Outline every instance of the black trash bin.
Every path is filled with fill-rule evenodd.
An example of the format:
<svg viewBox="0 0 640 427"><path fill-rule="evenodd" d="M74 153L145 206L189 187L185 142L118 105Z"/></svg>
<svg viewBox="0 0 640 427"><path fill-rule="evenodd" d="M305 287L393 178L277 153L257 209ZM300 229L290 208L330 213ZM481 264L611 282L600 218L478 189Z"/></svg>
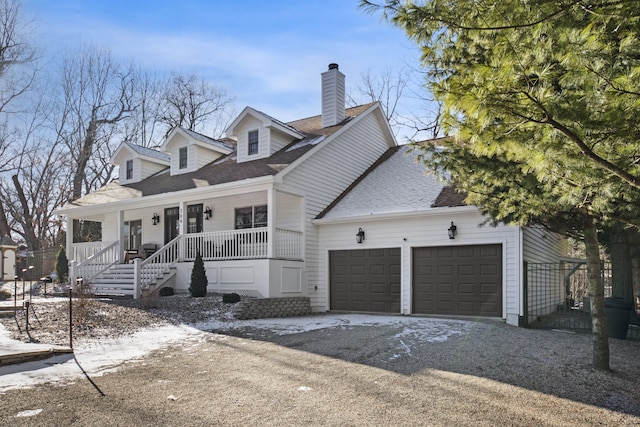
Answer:
<svg viewBox="0 0 640 427"><path fill-rule="evenodd" d="M605 311L608 335L611 338L615 338L624 340L626 338L630 317L630 313L633 307L633 302L620 297L607 297L605 300Z"/></svg>

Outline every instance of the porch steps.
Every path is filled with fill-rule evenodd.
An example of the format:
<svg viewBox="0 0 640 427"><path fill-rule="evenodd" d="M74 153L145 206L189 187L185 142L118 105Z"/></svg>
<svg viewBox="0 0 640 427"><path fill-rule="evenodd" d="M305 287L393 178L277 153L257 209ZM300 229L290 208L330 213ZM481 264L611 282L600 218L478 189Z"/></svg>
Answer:
<svg viewBox="0 0 640 427"><path fill-rule="evenodd" d="M134 294L134 268L133 264L116 264L108 270L102 273L92 280L90 284L92 293L98 296L128 296L132 297Z"/></svg>
<svg viewBox="0 0 640 427"><path fill-rule="evenodd" d="M134 297L134 264L116 264L108 270L102 273L92 280L90 284L92 293L97 296L109 296ZM176 273L175 267L171 267L161 275L150 285L150 289L158 289L159 287L175 277Z"/></svg>

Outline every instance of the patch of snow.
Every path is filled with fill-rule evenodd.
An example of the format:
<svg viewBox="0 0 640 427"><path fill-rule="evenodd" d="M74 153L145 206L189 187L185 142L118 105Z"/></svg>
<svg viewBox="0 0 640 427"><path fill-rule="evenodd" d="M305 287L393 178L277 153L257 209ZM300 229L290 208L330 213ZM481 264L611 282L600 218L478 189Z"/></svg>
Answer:
<svg viewBox="0 0 640 427"><path fill-rule="evenodd" d="M16 413L16 417L31 417L39 414L44 410L42 409L37 409L33 410L28 410L22 411L17 414Z"/></svg>
<svg viewBox="0 0 640 427"><path fill-rule="evenodd" d="M85 375L93 377L117 370L122 365L141 361L148 354L179 342L185 346L195 346L211 337L211 333L206 331L221 332L244 328L251 328L268 331L280 335L301 333L314 330L361 326L399 326L403 330L391 338L392 342L397 340L400 351L392 357L401 357L400 354L411 355L413 345L424 342L442 342L455 335L461 335L468 331L474 323L465 321L378 315L340 314L341 315L326 314L300 317L247 320L213 320L199 323L193 327L184 325L176 326L164 326L144 329L130 336L92 341L74 349L74 354L61 355L41 361L0 367L1 384L0 393L14 389L26 388L43 383L51 383L70 382ZM8 337L8 333L0 326L0 346ZM216 335L216 339L223 340L229 338L223 335Z"/></svg>

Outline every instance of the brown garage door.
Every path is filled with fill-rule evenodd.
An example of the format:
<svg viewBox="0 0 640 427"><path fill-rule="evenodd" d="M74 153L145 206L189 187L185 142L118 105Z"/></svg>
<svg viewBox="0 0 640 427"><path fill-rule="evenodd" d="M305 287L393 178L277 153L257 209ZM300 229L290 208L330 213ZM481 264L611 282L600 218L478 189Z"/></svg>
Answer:
<svg viewBox="0 0 640 427"><path fill-rule="evenodd" d="M330 264L330 309L335 310L371 312L379 312L400 313L400 248L384 248L382 249L372 249L333 251L329 252Z"/></svg>
<svg viewBox="0 0 640 427"><path fill-rule="evenodd" d="M439 314L502 317L502 245L476 245L469 246L427 247L413 249L412 286L413 314Z"/></svg>

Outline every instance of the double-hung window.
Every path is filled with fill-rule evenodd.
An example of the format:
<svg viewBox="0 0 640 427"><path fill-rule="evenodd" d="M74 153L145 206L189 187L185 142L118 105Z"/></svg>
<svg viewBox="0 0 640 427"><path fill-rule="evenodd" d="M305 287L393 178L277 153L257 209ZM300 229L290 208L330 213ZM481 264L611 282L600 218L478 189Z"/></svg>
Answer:
<svg viewBox="0 0 640 427"><path fill-rule="evenodd" d="M248 132L248 155L251 155L258 154L259 148L259 134L258 130L253 130Z"/></svg>
<svg viewBox="0 0 640 427"><path fill-rule="evenodd" d="M133 179L133 160L127 160L126 163L126 179L129 180Z"/></svg>
<svg viewBox="0 0 640 427"><path fill-rule="evenodd" d="M187 168L188 160L188 156L187 147L183 147L179 148L179 169L185 169Z"/></svg>

